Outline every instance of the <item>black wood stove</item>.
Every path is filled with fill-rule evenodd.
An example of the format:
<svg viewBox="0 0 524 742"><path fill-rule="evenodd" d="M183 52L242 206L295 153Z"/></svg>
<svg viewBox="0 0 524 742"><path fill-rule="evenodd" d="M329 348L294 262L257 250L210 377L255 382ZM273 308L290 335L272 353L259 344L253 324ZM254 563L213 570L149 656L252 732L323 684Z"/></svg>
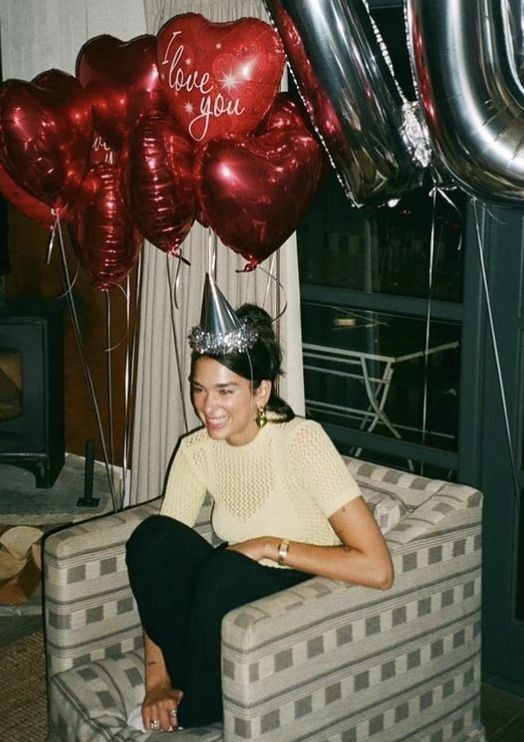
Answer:
<svg viewBox="0 0 524 742"><path fill-rule="evenodd" d="M63 313L63 309L59 301L46 300L24 301L0 302L0 462L28 469L35 475L36 487L51 487L63 467L65 454L64 429Z"/></svg>

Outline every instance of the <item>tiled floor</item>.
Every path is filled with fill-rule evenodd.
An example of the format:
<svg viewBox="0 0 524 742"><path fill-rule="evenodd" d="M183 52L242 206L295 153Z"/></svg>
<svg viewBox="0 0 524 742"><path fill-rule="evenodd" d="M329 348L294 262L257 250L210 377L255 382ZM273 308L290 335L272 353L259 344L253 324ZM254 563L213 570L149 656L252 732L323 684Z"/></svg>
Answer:
<svg viewBox="0 0 524 742"><path fill-rule="evenodd" d="M482 686L482 719L486 730L488 742L524 742L524 698L519 698L487 685ZM8 615L4 612L0 617L0 644L4 644L15 640L35 631L40 630L42 626L42 620L40 615Z"/></svg>

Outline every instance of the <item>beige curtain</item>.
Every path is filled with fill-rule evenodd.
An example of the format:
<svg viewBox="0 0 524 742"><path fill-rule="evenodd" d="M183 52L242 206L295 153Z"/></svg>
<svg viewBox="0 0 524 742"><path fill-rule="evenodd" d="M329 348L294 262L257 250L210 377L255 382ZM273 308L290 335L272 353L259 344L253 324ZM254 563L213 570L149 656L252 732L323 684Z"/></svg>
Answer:
<svg viewBox="0 0 524 742"><path fill-rule="evenodd" d="M74 74L76 58L82 45L89 39L100 34L111 34L123 40L145 33L145 15L143 1L136 0L67 0L0 0L0 24L3 77L30 80L38 74L53 67Z"/></svg>
<svg viewBox="0 0 524 742"><path fill-rule="evenodd" d="M145 246L143 261L137 379L137 393L132 454L133 469L130 499L132 503L148 500L158 495L162 490L167 467L177 440L185 432L199 424L191 407L187 380L190 354L186 338L191 327L198 323L204 279L214 253L213 236L196 222L183 245L183 254L192 262L190 266L178 265L178 261L150 245ZM280 392L299 414L303 414L304 404L296 240L293 236L271 257L262 264L262 268L278 277L283 289L260 268L249 274L236 272L244 267L245 261L219 243L216 247L218 285L234 307L248 300L263 305L273 317L287 304L287 308L279 323L278 329L285 356L286 376L280 386ZM211 21L220 22L246 17L257 17L267 20L262 0L144 0L148 33L155 33L173 16L188 12L200 13Z"/></svg>

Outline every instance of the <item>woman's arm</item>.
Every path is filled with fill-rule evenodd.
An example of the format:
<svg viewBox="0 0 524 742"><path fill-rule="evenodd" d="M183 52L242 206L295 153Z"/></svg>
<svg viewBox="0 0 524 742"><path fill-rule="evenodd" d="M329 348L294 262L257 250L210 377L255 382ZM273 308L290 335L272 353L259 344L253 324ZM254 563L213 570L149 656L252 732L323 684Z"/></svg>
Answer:
<svg viewBox="0 0 524 742"><path fill-rule="evenodd" d="M372 514L362 497L357 497L336 511L328 520L342 542L341 546L320 546L291 541L285 560L286 566L309 573L351 583L388 590L393 584L393 567L388 548ZM283 539L271 536L265 536L233 545L230 548L258 561L265 558L278 562L278 549Z"/></svg>
<svg viewBox="0 0 524 742"><path fill-rule="evenodd" d="M183 696L183 691L173 688L165 663L162 651L144 631L145 677L145 687L146 691L142 707L142 717L145 729L156 729L167 731L178 727L177 719L175 712ZM156 719L158 726L153 723Z"/></svg>

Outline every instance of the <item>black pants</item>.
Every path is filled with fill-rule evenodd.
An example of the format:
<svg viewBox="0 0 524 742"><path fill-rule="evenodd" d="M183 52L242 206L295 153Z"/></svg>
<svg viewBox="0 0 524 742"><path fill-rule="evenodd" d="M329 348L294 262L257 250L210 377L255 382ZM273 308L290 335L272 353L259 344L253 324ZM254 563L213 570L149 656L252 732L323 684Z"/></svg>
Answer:
<svg viewBox="0 0 524 742"><path fill-rule="evenodd" d="M127 545L127 563L131 586L137 602L143 627L150 638L161 648L173 686L185 691L179 710L179 723L185 727L202 725L222 719L222 701L220 652L222 619L227 612L246 603L279 591L308 579L309 575L297 571L263 566L243 555L220 547L214 548L194 530L169 517L154 515L142 522L132 534Z"/></svg>

